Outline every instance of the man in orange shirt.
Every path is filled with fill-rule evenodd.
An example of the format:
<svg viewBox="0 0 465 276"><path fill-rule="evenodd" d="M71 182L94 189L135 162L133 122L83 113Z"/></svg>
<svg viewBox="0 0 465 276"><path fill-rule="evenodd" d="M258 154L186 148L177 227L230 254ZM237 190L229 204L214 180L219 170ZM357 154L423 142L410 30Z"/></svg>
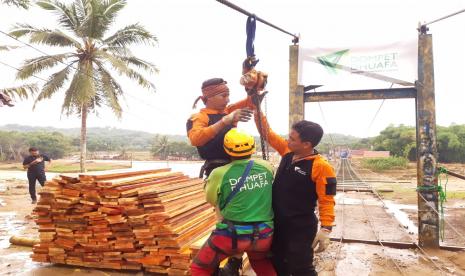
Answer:
<svg viewBox="0 0 465 276"><path fill-rule="evenodd" d="M313 122L303 120L293 125L287 141L272 131L269 126L265 117L262 116L262 134L272 147L279 152L282 158L273 183L273 205L275 229L272 247L274 265L278 275L306 276L317 275L313 262L314 249L318 252L324 251L329 245L329 237L335 218L334 208L335 204L334 197L336 193L336 176L333 168L315 149L323 135L323 130L320 125ZM321 226L318 231L318 220L314 212L317 205L319 209L319 218Z"/></svg>
<svg viewBox="0 0 465 276"><path fill-rule="evenodd" d="M188 137L192 145L196 147L201 158L205 160L205 164L202 167L199 177L208 176L213 169L224 165L230 163L230 157L225 151L223 147L223 142L225 134L239 122L246 122L250 120L252 115L252 110L254 106L250 97L234 104L228 105L229 101L229 89L226 81L220 78L213 78L203 82L202 87L202 96L198 97L194 104L194 109L197 101L202 100L206 107L189 118L186 125Z"/></svg>
<svg viewBox="0 0 465 276"><path fill-rule="evenodd" d="M188 120L186 125L187 135L192 145L197 147L200 157L206 161L200 170L199 178L208 177L213 169L227 164L231 162L231 158L225 151L223 145L225 134L234 127L236 127L238 122L246 122L250 120L252 116L254 106L250 97L236 103L229 105L229 89L226 81L220 78L214 78L206 80L202 84L202 96L199 96L194 103L193 109L200 99L205 104L205 108L201 109L198 113L192 115ZM221 273L224 275L238 275L238 271L242 264L242 259L240 255L234 257L230 257L227 264Z"/></svg>

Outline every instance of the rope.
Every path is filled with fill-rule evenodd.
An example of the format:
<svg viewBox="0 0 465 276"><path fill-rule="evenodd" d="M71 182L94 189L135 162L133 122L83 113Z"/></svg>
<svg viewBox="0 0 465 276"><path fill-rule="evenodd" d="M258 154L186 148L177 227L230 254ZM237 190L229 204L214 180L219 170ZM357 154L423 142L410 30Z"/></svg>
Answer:
<svg viewBox="0 0 465 276"><path fill-rule="evenodd" d="M325 123L326 129L330 129L329 125L327 121L321 105L319 101L318 103L318 107L319 105L320 112L322 116L323 122ZM329 131L328 134L334 151L336 148L336 146L332 135Z"/></svg>
<svg viewBox="0 0 465 276"><path fill-rule="evenodd" d="M446 169L442 167L438 167L436 175L438 179L438 185L426 185L418 186L416 190L419 192L438 192L439 200L439 206L440 222L439 229L441 241L444 242L445 234L444 206L443 205L446 200L447 202L447 190L448 176L447 171ZM443 187L442 180L442 175L446 175L446 181Z"/></svg>
<svg viewBox="0 0 465 276"><path fill-rule="evenodd" d="M262 154L262 156L263 160L267 160L269 159L267 147L266 143L265 138L263 135L263 129L261 112L260 103L259 97L257 93L256 93L252 95L252 98L253 102L257 109L257 113L258 127L260 139Z"/></svg>

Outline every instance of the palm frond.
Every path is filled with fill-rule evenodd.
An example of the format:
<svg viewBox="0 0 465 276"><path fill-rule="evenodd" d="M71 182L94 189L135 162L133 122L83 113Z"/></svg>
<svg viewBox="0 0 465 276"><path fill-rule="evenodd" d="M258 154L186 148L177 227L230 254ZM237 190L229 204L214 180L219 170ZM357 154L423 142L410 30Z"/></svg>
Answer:
<svg viewBox="0 0 465 276"><path fill-rule="evenodd" d="M0 51L7 51L19 48L18 46L1 45L0 45Z"/></svg>
<svg viewBox="0 0 465 276"><path fill-rule="evenodd" d="M6 94L7 95L11 98L13 98L17 97L20 99L26 99L30 96L35 94L38 90L38 88L36 84L26 84L18 87L6 88L0 89L0 93Z"/></svg>
<svg viewBox="0 0 465 276"><path fill-rule="evenodd" d="M30 1L28 0L1 0L1 2L5 4L10 6L14 6L26 9L28 9L30 5Z"/></svg>
<svg viewBox="0 0 465 276"><path fill-rule="evenodd" d="M103 41L104 44L110 46L116 46L125 47L132 44L142 43L150 45L155 45L158 41L156 37L154 36L142 26L136 23L137 24L132 24L125 27L117 31L112 35L107 38Z"/></svg>
<svg viewBox="0 0 465 276"><path fill-rule="evenodd" d="M155 92L155 85L139 73L129 67L127 61L124 61L103 51L96 51L96 54L105 61L109 62L114 69L121 75L124 75L129 78L137 81L139 85L145 88L154 90Z"/></svg>
<svg viewBox="0 0 465 276"><path fill-rule="evenodd" d="M75 87L76 99L79 104L88 104L93 97L95 96L96 92L94 70L92 63L85 61L80 61L78 67L78 71L79 75L77 79L77 87Z"/></svg>
<svg viewBox="0 0 465 276"><path fill-rule="evenodd" d="M108 20L112 23L114 19L117 15L119 11L120 11L126 6L127 2L126 0L104 0L102 4L102 8L103 12L102 15Z"/></svg>
<svg viewBox="0 0 465 276"><path fill-rule="evenodd" d="M74 2L73 7L75 10L76 15L80 22L84 21L84 20L86 16L86 10L84 6L84 1L79 1L79 0Z"/></svg>
<svg viewBox="0 0 465 276"><path fill-rule="evenodd" d="M79 73L75 72L73 79L71 82L70 86L65 92L65 97L62 106L62 113L64 113L68 116L75 112L76 104L77 103L75 99L75 91L74 87L76 87L77 79L79 77Z"/></svg>
<svg viewBox="0 0 465 276"><path fill-rule="evenodd" d="M89 93L85 90L89 87L89 80L85 77L84 73L83 66L79 66L79 68L75 72L72 80L69 87L65 92L65 97L62 106L62 113L64 113L68 116L76 112L78 112L83 104L89 104L91 101L93 96L86 95Z"/></svg>
<svg viewBox="0 0 465 276"><path fill-rule="evenodd" d="M80 32L84 38L85 37L95 38L95 36L93 36L93 31L95 19L97 13L96 12L97 2L96 4L94 0L81 0L79 4L79 9L82 16L80 31Z"/></svg>
<svg viewBox="0 0 465 276"><path fill-rule="evenodd" d="M105 100L107 106L111 108L114 114L120 119L122 115L122 108L119 102L118 96L122 96L123 92L121 87L118 83L104 67L100 62L98 65L98 74L99 72L101 82L99 84L99 89L100 93Z"/></svg>
<svg viewBox="0 0 465 276"><path fill-rule="evenodd" d="M128 63L129 64L136 66L137 68L145 70L151 74L158 73L159 71L157 67L153 64L147 61L145 61L141 59L134 56L118 56L118 58Z"/></svg>
<svg viewBox="0 0 465 276"><path fill-rule="evenodd" d="M50 56L42 56L37 58L26 60L24 64L20 69L20 70L17 74L17 79L26 79L42 71L54 67L58 63L64 63L64 60L74 55L75 54L69 53L61 54Z"/></svg>
<svg viewBox="0 0 465 276"><path fill-rule="evenodd" d="M46 10L53 11L58 15L60 25L73 32L79 36L79 32L78 32L80 25L80 21L78 16L76 12L75 5L68 6L65 4L57 1L47 0L36 1L36 3L38 6Z"/></svg>
<svg viewBox="0 0 465 276"><path fill-rule="evenodd" d="M65 82L68 78L68 76L73 65L73 63L61 70L53 74L44 85L40 93L37 97L34 102L33 109L35 109L36 104L40 101L42 100L51 98L53 94L59 90L61 88L62 88Z"/></svg>
<svg viewBox="0 0 465 276"><path fill-rule="evenodd" d="M133 56L133 55L130 49L126 47L116 46L104 46L106 47L102 47L101 50L106 51L108 51L112 53L113 54L121 56Z"/></svg>
<svg viewBox="0 0 465 276"><path fill-rule="evenodd" d="M82 10L85 15L84 19L81 25L81 31L84 36L94 39L102 39L105 33L110 27L114 20L120 10L126 6L126 0L81 0Z"/></svg>
<svg viewBox="0 0 465 276"><path fill-rule="evenodd" d="M28 35L30 36L30 42L32 43L43 44L51 46L69 46L77 48L81 48L81 45L78 41L62 32L60 30L40 29L34 27L28 24L16 24L9 34L17 38Z"/></svg>

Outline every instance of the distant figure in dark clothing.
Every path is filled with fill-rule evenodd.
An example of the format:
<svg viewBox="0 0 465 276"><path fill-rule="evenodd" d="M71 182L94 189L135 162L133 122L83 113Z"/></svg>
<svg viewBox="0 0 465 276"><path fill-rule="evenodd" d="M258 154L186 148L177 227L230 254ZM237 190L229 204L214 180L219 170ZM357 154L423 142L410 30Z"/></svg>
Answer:
<svg viewBox="0 0 465 276"><path fill-rule="evenodd" d="M42 187L46 181L45 168L45 160L50 164L51 160L47 155L40 154L38 149L32 146L29 150L30 155L25 158L23 162L23 168L27 170L27 175L29 183L29 192L32 200L32 204L35 204L37 200L36 195L36 189L35 187L37 179Z"/></svg>

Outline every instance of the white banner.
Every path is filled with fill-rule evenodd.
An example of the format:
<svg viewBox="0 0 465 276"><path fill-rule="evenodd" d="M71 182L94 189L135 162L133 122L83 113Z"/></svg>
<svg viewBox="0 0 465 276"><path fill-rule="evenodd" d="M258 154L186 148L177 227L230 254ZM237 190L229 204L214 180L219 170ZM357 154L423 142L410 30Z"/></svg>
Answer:
<svg viewBox="0 0 465 276"><path fill-rule="evenodd" d="M417 78L418 57L417 40L411 40L386 45L374 46L361 46L330 48L299 48L299 84L306 86L311 85L324 85L318 91L346 90L395 87L412 86Z"/></svg>

